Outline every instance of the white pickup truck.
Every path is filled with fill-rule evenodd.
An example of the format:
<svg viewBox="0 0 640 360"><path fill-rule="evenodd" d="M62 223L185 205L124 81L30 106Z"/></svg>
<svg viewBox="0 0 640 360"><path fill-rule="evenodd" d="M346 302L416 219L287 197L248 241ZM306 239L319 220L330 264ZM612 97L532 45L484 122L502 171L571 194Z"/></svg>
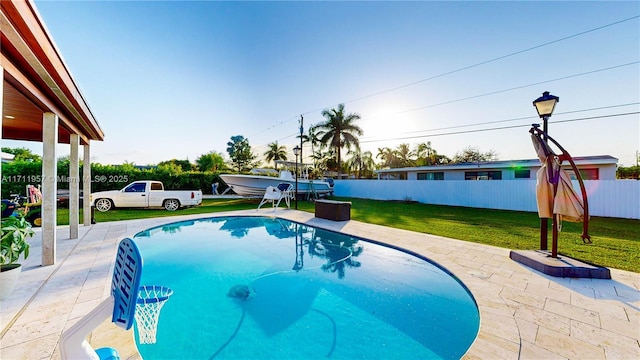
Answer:
<svg viewBox="0 0 640 360"><path fill-rule="evenodd" d="M198 190L173 190L165 191L162 183L158 181L153 181L146 180L142 181L136 181L119 190L106 191L93 193L91 195L91 205L95 207L98 211L105 212L115 207L134 207L138 208L155 207L163 207L169 211L174 211L182 207L187 207L200 205L202 201L202 191Z"/></svg>

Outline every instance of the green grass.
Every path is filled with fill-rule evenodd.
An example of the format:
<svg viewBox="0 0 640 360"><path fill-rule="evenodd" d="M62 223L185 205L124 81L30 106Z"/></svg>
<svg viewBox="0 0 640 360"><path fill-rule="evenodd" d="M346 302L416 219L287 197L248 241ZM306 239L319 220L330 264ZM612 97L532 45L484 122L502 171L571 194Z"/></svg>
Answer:
<svg viewBox="0 0 640 360"><path fill-rule="evenodd" d="M539 249L540 223L537 213L494 210L385 201L345 198L333 198L352 202L351 218L358 221L490 245L511 249ZM582 233L582 224L565 222L559 235L558 246L559 253L579 260L601 266L640 272L640 220L592 217L589 230L593 243L585 245L580 237ZM118 209L103 213L95 212L96 222L101 222L194 214L204 214L225 211L255 209L260 200L234 199L204 199L202 206L170 212L159 210L135 209ZM58 209L58 225L68 224L68 209ZM301 200L298 205L300 211L314 212L314 204ZM551 230L549 229L549 249L551 246Z"/></svg>

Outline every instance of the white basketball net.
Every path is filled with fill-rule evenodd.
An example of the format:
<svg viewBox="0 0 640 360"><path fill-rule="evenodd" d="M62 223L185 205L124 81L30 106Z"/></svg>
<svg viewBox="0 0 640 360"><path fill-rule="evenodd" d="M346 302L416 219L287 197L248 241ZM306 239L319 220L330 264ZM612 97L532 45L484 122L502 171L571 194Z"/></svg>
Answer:
<svg viewBox="0 0 640 360"><path fill-rule="evenodd" d="M137 325L139 340L140 344L152 344L156 343L156 337L159 315L162 308L166 301L174 293L171 289L161 286L142 286L139 291L135 314L135 320Z"/></svg>

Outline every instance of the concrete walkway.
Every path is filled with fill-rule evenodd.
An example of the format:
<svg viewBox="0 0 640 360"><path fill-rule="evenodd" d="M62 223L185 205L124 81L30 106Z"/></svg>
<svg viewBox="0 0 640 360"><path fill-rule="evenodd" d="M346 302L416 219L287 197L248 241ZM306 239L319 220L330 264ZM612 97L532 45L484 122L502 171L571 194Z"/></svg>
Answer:
<svg viewBox="0 0 640 360"><path fill-rule="evenodd" d="M276 216L302 223L388 243L422 254L446 268L463 281L475 297L480 309L481 325L478 337L464 359L640 359L640 274L611 269L612 280L556 278L541 274L511 260L508 249L494 247L352 221L336 222L315 218L313 214L294 210L278 209L275 213L270 209L211 214L211 216L240 215ZM12 297L0 303L1 346L0 359L60 359L59 342L62 332L94 308L109 295L111 277L117 244L124 237L132 237L136 232L165 223L208 216L201 215L101 223L80 228L80 239L69 240L69 227L58 227L58 245L55 266L40 267L41 252L39 231L32 241L31 255L24 263L20 283ZM127 332L113 326L107 321L89 337L93 347L110 346L117 348L123 360L140 358L135 349L132 330Z"/></svg>

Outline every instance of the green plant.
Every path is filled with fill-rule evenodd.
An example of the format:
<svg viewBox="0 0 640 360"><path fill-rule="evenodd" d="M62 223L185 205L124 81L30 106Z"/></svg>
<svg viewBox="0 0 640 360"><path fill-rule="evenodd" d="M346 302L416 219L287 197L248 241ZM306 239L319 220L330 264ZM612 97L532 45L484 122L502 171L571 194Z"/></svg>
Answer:
<svg viewBox="0 0 640 360"><path fill-rule="evenodd" d="M29 224L24 217L16 217L12 216L1 219L1 235L0 262L0 268L3 268L7 265L11 265L15 263L19 260L20 255L24 253L25 260L29 255L29 245L25 238L34 236L34 232Z"/></svg>

